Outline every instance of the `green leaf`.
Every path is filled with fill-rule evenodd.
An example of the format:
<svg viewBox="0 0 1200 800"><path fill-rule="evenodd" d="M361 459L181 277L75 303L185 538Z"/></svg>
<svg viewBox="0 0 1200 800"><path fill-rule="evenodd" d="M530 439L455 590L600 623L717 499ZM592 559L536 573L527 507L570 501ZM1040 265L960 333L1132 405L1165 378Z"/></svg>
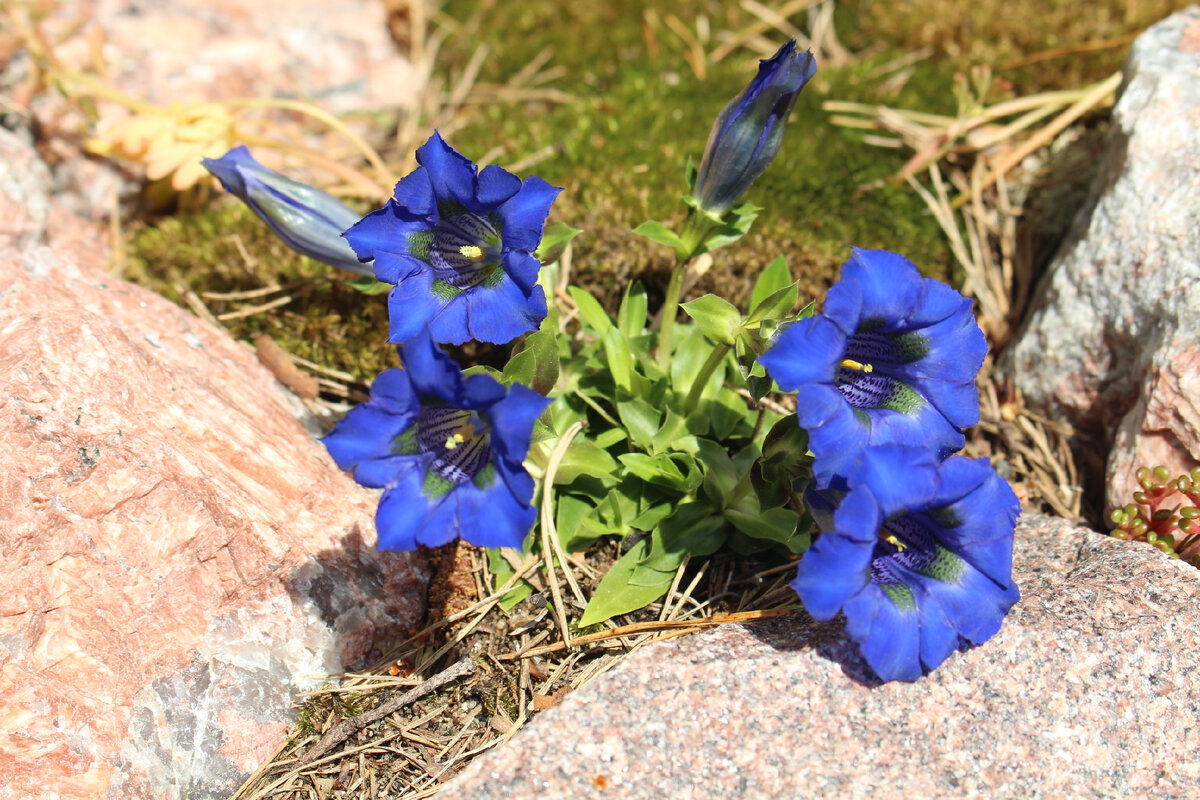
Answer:
<svg viewBox="0 0 1200 800"><path fill-rule="evenodd" d="M543 264L547 264L558 261L566 247L582 231L560 222L550 223L545 227L540 245L533 255Z"/></svg>
<svg viewBox="0 0 1200 800"><path fill-rule="evenodd" d="M628 343L617 328L609 327L605 334L604 339L606 359L615 384L621 390L627 393L632 393L633 374L632 369L632 359Z"/></svg>
<svg viewBox="0 0 1200 800"><path fill-rule="evenodd" d="M520 368L525 372L519 382L546 396L555 388L560 372L560 361L557 338L553 331L543 329L525 336L517 346L510 364L519 356L527 356L529 364ZM507 365L504 372L508 372Z"/></svg>
<svg viewBox="0 0 1200 800"><path fill-rule="evenodd" d="M718 508L723 508L731 502L733 492L739 481L739 476L736 468L725 447L710 439L698 439L700 462L705 466L705 475L703 483L704 492Z"/></svg>
<svg viewBox="0 0 1200 800"><path fill-rule="evenodd" d="M704 249L711 251L735 242L744 236L749 230L762 208L749 203L745 203L731 210L725 219L726 223L709 234L704 241Z"/></svg>
<svg viewBox="0 0 1200 800"><path fill-rule="evenodd" d="M799 516L791 509L779 507L753 514L745 513L735 509L727 509L724 513L724 518L740 531L751 538L760 539L786 544L796 535Z"/></svg>
<svg viewBox="0 0 1200 800"><path fill-rule="evenodd" d="M535 370L535 357L532 351L515 352L503 369L501 381L509 385L516 383L527 385L533 381Z"/></svg>
<svg viewBox="0 0 1200 800"><path fill-rule="evenodd" d="M693 437L688 437L688 433L685 419L672 409L668 409L663 425L653 437L651 441L651 452L655 454L661 453L670 449L683 451L684 447L678 446L685 437L694 442Z"/></svg>
<svg viewBox="0 0 1200 800"><path fill-rule="evenodd" d="M679 251L683 249L684 243L681 237L674 231L663 223L656 221L646 221L634 229L633 233L647 238L655 242Z"/></svg>
<svg viewBox="0 0 1200 800"><path fill-rule="evenodd" d="M620 402L617 407L619 417L627 430L633 442L647 450L652 450L654 435L661 427L661 413L658 409L637 398L626 401Z"/></svg>
<svg viewBox="0 0 1200 800"><path fill-rule="evenodd" d="M631 453L618 456L618 460L624 465L629 472L647 482L688 492L693 479L691 475L685 475L676 459L682 460L690 457L684 455L660 454L652 457L641 453Z"/></svg>
<svg viewBox="0 0 1200 800"><path fill-rule="evenodd" d="M376 280L372 275L362 275L351 279L345 280L347 284L354 289L366 295L377 295L389 291L393 285Z"/></svg>
<svg viewBox="0 0 1200 800"><path fill-rule="evenodd" d="M749 307L751 310L755 309L768 297L789 285L793 280L784 256L780 255L773 260L759 275L753 288Z"/></svg>
<svg viewBox="0 0 1200 800"><path fill-rule="evenodd" d="M487 548L488 569L494 575L497 589L508 581L515 572L512 566L503 556L498 548ZM519 580L500 600L501 607L506 611L514 607L528 596L533 589L525 580Z"/></svg>
<svg viewBox="0 0 1200 800"><path fill-rule="evenodd" d="M610 568L599 583L578 624L582 628L602 622L612 617L642 608L660 598L669 588L674 576L674 570L663 572L641 564L648 553L651 537L646 537L636 544Z"/></svg>
<svg viewBox="0 0 1200 800"><path fill-rule="evenodd" d="M600 536L590 534L581 530L581 522L594 510L594 504L584 499L568 494L558 494L555 499L556 508L555 529L561 544L565 552L579 552L585 549Z"/></svg>
<svg viewBox="0 0 1200 800"><path fill-rule="evenodd" d="M634 518L630 523L632 527L638 530L643 530L650 531L657 527L661 521L672 513L674 509L673 503L662 503L660 504L651 506Z"/></svg>
<svg viewBox="0 0 1200 800"><path fill-rule="evenodd" d="M738 309L727 301L713 294L708 294L682 305L683 310L694 319L706 336L711 340L718 343L732 346L743 319Z"/></svg>
<svg viewBox="0 0 1200 800"><path fill-rule="evenodd" d="M620 428L611 428L593 436L592 441L599 447L605 449L619 442L626 441L629 437L628 432Z"/></svg>
<svg viewBox="0 0 1200 800"><path fill-rule="evenodd" d="M757 327L764 319L784 317L792 311L798 298L799 287L797 281L774 292L753 308L746 322L746 327Z"/></svg>
<svg viewBox="0 0 1200 800"><path fill-rule="evenodd" d="M592 442L582 438L576 438L567 449L554 477L554 485L564 485L572 483L579 475L587 475L601 478L611 476L617 471L617 463L609 453Z"/></svg>
<svg viewBox="0 0 1200 800"><path fill-rule="evenodd" d="M633 339L641 335L645 327L648 304L646 292L640 281L635 281L627 288L618 311L617 320L618 327L623 335L628 339Z"/></svg>
<svg viewBox="0 0 1200 800"><path fill-rule="evenodd" d="M612 325L612 321L598 301L585 290L574 286L569 286L568 291L579 309L580 315L587 324L597 333L604 334Z"/></svg>
<svg viewBox="0 0 1200 800"><path fill-rule="evenodd" d="M665 560L659 559L654 562L656 567L661 569L676 558L674 570L684 554L689 553L695 556L710 555L720 549L725 540L725 522L712 505L701 500L681 503L671 515L663 520L651 538L657 539L662 553L669 555Z"/></svg>

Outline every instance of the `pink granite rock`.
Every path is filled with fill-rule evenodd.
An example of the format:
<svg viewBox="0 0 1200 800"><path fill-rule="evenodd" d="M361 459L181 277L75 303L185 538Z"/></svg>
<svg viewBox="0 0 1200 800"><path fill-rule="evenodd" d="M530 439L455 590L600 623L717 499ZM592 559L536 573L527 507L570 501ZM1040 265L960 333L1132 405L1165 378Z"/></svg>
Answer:
<svg viewBox="0 0 1200 800"><path fill-rule="evenodd" d="M160 106L242 98L288 98L308 101L331 113L413 109L419 101L422 82L412 64L397 49L388 32L386 5L377 0L162 0L148 3L131 0L63 0L52 4L40 23L48 36L65 39L54 50L58 60L85 73L97 71L95 55L99 51L105 80L128 96ZM114 193L128 194L129 187L112 165L83 157L77 149L78 139L89 134L82 120L52 91L33 99L31 111L54 140L44 145L57 156L51 160L55 185L74 213L94 220L111 213ZM29 73L29 60L18 58L10 65L0 65L0 86L18 84ZM115 104L101 103L101 129L126 116Z"/></svg>
<svg viewBox="0 0 1200 800"><path fill-rule="evenodd" d="M103 56L114 84L137 97L158 104L243 97L291 96L314 100L332 112L384 107L411 107L415 101L415 69L398 52L388 33L385 4L376 0L172 0L144 3L127 0L65 0L56 4L51 24L66 25L75 20L85 21L80 36L73 37L58 57L83 65L90 59L88 37L92 27L102 32Z"/></svg>
<svg viewBox="0 0 1200 800"><path fill-rule="evenodd" d="M0 218L0 475L0 565L6 580L0 610L0 798L224 798L283 740L297 693L369 657L378 638L398 635L421 620L426 579L424 564L408 555L374 553L373 495L342 474L295 416L282 388L246 347L152 293L104 274L104 250L41 245L67 240L39 228L47 215ZM13 175L37 164L7 157L0 164L0 210L34 205L38 183ZM19 154L19 143L0 135L0 152Z"/></svg>
<svg viewBox="0 0 1200 800"><path fill-rule="evenodd" d="M917 683L866 684L856 652L842 640L840 623L814 623L801 616L756 624L741 624L645 647L586 687L537 717L508 744L471 764L437 796L443 800L597 798L697 800L712 798L1200 797L1200 573L1146 545L1115 540L1049 517L1033 516L1019 524L1014 569L1024 595L996 638L956 656Z"/></svg>
<svg viewBox="0 0 1200 800"><path fill-rule="evenodd" d="M1155 25L1136 40L1131 52L1092 195L1042 282L1027 324L1000 360L1000 368L1014 380L1031 406L1070 420L1113 445L1107 468L1107 497L1110 507L1128 503L1137 485L1133 473L1137 466L1162 463L1179 472L1200 464L1200 418L1195 407L1200 366L1196 344L1200 337L1200 152L1200 28L1200 7L1192 6Z"/></svg>

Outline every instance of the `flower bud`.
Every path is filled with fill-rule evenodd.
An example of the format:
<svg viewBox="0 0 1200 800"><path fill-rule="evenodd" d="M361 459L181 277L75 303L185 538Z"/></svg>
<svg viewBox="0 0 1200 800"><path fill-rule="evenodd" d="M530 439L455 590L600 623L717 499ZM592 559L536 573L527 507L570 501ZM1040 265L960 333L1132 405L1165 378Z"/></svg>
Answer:
<svg viewBox="0 0 1200 800"><path fill-rule="evenodd" d="M703 210L717 216L723 215L762 173L775 156L782 142L789 115L800 91L816 72L816 64L811 52L797 53L795 41L789 41L771 58L760 62L758 73L751 83L724 108L712 128L696 177L694 197Z"/></svg>
<svg viewBox="0 0 1200 800"><path fill-rule="evenodd" d="M202 163L221 183L226 190L240 199L271 227L287 246L298 253L334 267L365 275L373 275L371 265L361 263L342 233L356 223L363 216L322 190L291 179L258 163L244 145L231 150L219 159L204 159Z"/></svg>

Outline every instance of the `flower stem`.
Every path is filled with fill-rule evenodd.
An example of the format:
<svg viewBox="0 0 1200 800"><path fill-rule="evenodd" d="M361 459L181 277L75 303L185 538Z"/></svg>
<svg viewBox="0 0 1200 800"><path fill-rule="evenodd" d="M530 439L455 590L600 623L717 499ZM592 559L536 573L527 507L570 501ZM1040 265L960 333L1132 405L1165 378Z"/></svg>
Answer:
<svg viewBox="0 0 1200 800"><path fill-rule="evenodd" d="M677 250L677 261L668 284L660 319L660 333L658 343L657 363L661 370L668 373L672 348L673 331L684 280L690 260L704 252L703 241L707 235L718 223L706 215L691 209L686 220L682 236L683 246Z"/></svg>
<svg viewBox="0 0 1200 800"><path fill-rule="evenodd" d="M709 380L731 350L730 345L718 344L713 349L693 380L688 394L685 400L685 415L690 414L695 411L702 393Z"/></svg>
<svg viewBox="0 0 1200 800"><path fill-rule="evenodd" d="M657 362L662 371L669 374L669 369L672 346L673 330L678 309L683 280L687 269L688 261L678 261L675 266L668 284L660 321L660 332L658 342Z"/></svg>

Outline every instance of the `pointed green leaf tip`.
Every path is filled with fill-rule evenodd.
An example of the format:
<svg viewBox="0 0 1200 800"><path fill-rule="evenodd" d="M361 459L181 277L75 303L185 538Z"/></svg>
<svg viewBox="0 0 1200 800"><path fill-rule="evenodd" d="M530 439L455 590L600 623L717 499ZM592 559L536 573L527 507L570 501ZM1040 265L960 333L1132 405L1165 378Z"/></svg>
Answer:
<svg viewBox="0 0 1200 800"><path fill-rule="evenodd" d="M717 343L732 346L741 325L742 318L738 309L727 301L713 294L709 294L682 305L683 309L699 326L707 338Z"/></svg>

